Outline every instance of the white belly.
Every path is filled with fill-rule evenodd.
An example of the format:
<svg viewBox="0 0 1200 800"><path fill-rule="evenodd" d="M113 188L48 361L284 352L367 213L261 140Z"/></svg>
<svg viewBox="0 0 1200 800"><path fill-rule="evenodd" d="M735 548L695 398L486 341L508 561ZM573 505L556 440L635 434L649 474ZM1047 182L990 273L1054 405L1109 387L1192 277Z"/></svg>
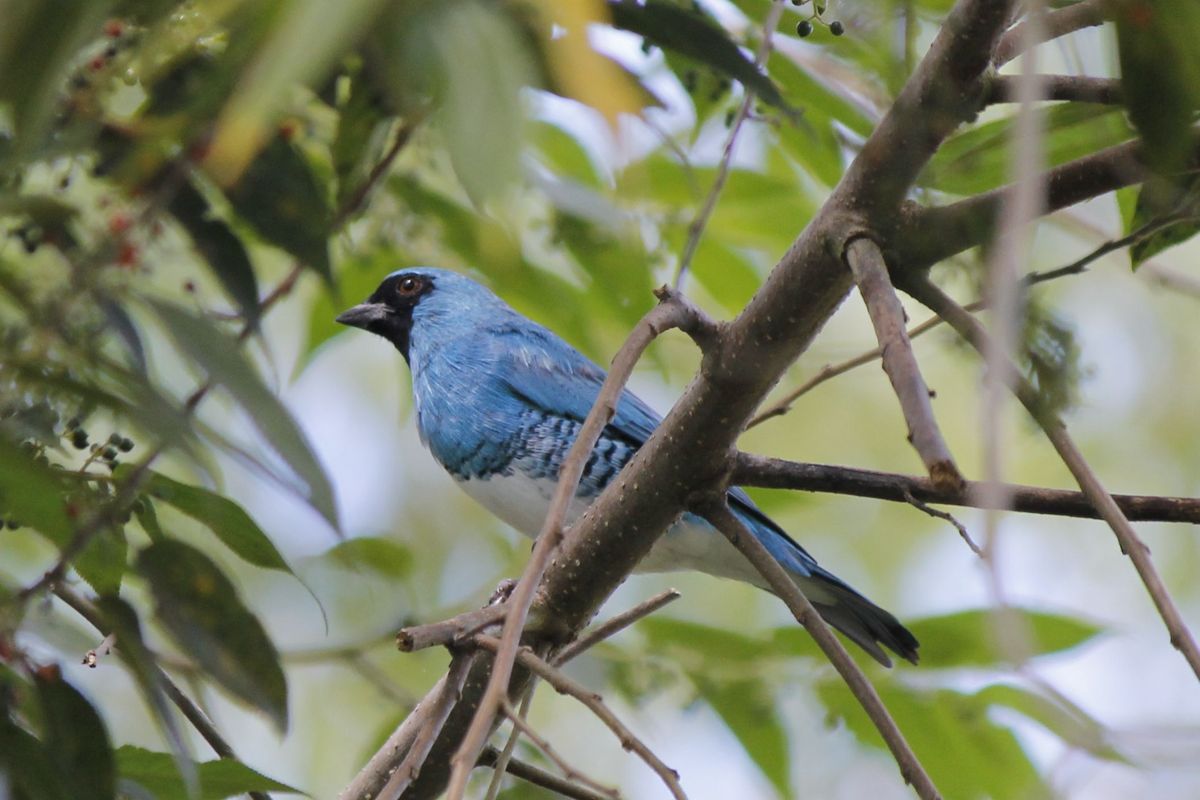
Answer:
<svg viewBox="0 0 1200 800"><path fill-rule="evenodd" d="M638 565L636 572L700 571L714 576L737 579L766 589L765 582L753 567L720 533L693 517L685 516L660 537L647 555ZM494 476L484 480L455 481L467 494L520 533L531 538L538 536L546 517L556 484L549 479L533 479L516 472L507 476ZM589 503L576 497L568 510L567 523L571 524L581 515Z"/></svg>

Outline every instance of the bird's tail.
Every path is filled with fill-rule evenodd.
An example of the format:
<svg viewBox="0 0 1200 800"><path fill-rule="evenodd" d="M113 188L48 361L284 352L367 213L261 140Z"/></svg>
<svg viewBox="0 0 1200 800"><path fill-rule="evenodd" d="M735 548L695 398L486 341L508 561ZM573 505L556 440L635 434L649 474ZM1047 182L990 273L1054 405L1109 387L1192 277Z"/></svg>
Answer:
<svg viewBox="0 0 1200 800"><path fill-rule="evenodd" d="M796 580L825 621L861 647L877 661L886 667L892 667L890 658L880 644L915 665L918 661L918 642L914 635L890 613L876 605L835 576L818 566L806 577L797 576Z"/></svg>

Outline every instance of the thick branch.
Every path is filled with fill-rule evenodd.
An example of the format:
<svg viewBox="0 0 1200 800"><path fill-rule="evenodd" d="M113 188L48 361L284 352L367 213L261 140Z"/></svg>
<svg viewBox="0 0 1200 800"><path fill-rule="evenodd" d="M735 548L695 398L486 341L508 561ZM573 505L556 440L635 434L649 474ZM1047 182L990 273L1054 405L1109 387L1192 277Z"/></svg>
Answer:
<svg viewBox="0 0 1200 800"><path fill-rule="evenodd" d="M885 244L885 254L894 274L897 269L907 272L925 269L951 256L992 240L999 209L1004 198L1014 187L1007 186L945 206L926 208L911 204L903 208L897 225ZM1130 141L1048 170L1041 183L1047 188L1041 212L1047 214L1124 187L1141 183L1149 174L1141 159L1141 143ZM1200 127L1192 131L1194 149L1192 166L1200 165Z"/></svg>
<svg viewBox="0 0 1200 800"><path fill-rule="evenodd" d="M1101 104L1119 104L1124 101L1120 81L1115 79L1064 75L1034 76L1041 89L1041 99L1052 101L1070 101ZM1023 76L1002 75L989 80L984 100L987 104L1019 102L1017 98L1017 86Z"/></svg>
<svg viewBox="0 0 1200 800"><path fill-rule="evenodd" d="M923 800L932 800L940 795L870 682L798 586L758 539L728 508L722 495L698 510L711 523L751 562L800 623L804 626L837 670L880 733L900 768L901 774Z"/></svg>
<svg viewBox="0 0 1200 800"><path fill-rule="evenodd" d="M907 495L921 502L980 508L981 482L966 481L962 489L947 490L937 488L929 478L838 466L794 462L739 452L731 480L734 485L797 490L863 497L898 502L908 502ZM1085 494L1075 491L1010 484L1006 488L1012 499L1010 509L1018 512L1100 520L1100 515ZM1115 501L1128 520L1200 524L1200 498L1130 495L1112 495Z"/></svg>
<svg viewBox="0 0 1200 800"><path fill-rule="evenodd" d="M1084 493L1113 531L1123 552L1129 557L1152 599L1169 633L1171 644L1181 652L1196 675L1200 679L1200 649L1152 562L1147 548L1076 446L1061 419L1041 402L1036 390L1020 374L1010 362L1007 367L1018 399L1043 430ZM988 348L987 333L978 320L935 286L923 275L905 285L906 291L943 318L981 354Z"/></svg>
<svg viewBox="0 0 1200 800"><path fill-rule="evenodd" d="M866 305L880 345L883 367L893 387L908 427L908 439L921 458L934 484L947 489L961 485L963 480L934 417L929 389L921 373L905 328L906 315L889 277L882 253L873 241L864 237L853 240L846 248L846 259Z"/></svg>

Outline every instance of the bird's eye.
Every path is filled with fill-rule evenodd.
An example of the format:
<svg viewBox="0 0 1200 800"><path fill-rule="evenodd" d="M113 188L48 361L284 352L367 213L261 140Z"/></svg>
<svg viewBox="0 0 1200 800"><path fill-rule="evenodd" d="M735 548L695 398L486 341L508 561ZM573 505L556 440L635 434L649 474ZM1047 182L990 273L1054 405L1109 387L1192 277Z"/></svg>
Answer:
<svg viewBox="0 0 1200 800"><path fill-rule="evenodd" d="M422 285L420 280L414 276L409 276L400 280L396 286L396 290L398 294L404 297L411 297L417 294L420 290Z"/></svg>

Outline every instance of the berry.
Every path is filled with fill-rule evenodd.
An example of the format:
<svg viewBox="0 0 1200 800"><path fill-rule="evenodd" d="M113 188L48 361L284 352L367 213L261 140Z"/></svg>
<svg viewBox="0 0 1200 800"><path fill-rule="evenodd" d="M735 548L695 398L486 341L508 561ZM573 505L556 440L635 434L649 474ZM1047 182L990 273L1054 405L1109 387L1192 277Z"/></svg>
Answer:
<svg viewBox="0 0 1200 800"><path fill-rule="evenodd" d="M834 36L841 36L845 31L843 23L834 19L829 25L830 33Z"/></svg>
<svg viewBox="0 0 1200 800"><path fill-rule="evenodd" d="M115 432L111 433L107 440L108 444L113 445L118 445L121 441L123 437Z"/></svg>
<svg viewBox="0 0 1200 800"><path fill-rule="evenodd" d="M103 449L102 454L102 458L108 461L112 461L116 459L118 455L118 450L114 447L108 446Z"/></svg>
<svg viewBox="0 0 1200 800"><path fill-rule="evenodd" d="M134 448L135 444L130 438L122 438L117 444L117 446L120 451L128 453Z"/></svg>
<svg viewBox="0 0 1200 800"><path fill-rule="evenodd" d="M66 424L66 428L69 432L80 428L82 421L79 417L76 416L69 419Z"/></svg>
<svg viewBox="0 0 1200 800"><path fill-rule="evenodd" d="M104 35L110 38L119 38L123 34L125 29L124 24L120 19L111 19L105 22L103 30Z"/></svg>
<svg viewBox="0 0 1200 800"><path fill-rule="evenodd" d="M796 31L798 36L802 38L808 37L813 31L813 26L811 22L807 20L803 20L797 24Z"/></svg>
<svg viewBox="0 0 1200 800"><path fill-rule="evenodd" d="M88 447L88 437L86 432L81 428L77 428L72 432L71 441L72 445L77 449L82 450Z"/></svg>

